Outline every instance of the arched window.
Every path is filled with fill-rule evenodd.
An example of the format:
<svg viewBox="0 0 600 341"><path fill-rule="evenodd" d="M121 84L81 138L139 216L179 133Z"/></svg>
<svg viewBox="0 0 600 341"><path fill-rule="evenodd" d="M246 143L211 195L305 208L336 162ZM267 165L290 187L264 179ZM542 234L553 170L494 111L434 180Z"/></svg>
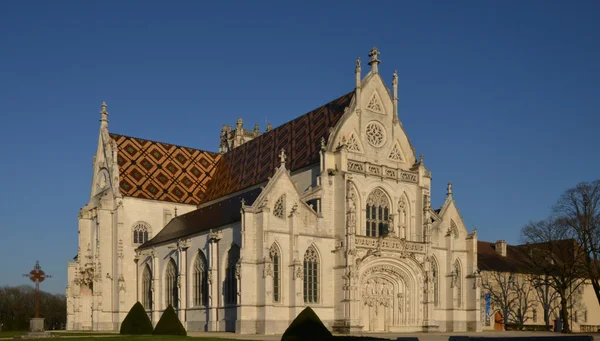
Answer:
<svg viewBox="0 0 600 341"><path fill-rule="evenodd" d="M454 264L454 273L453 275L455 283L456 292L456 296L457 306L460 307L462 306L462 274L459 261L457 259Z"/></svg>
<svg viewBox="0 0 600 341"><path fill-rule="evenodd" d="M228 252L226 272L225 283L224 282L225 290L224 295L225 300L225 304L237 304L237 290L236 265L239 260L240 254L240 248L235 244L233 244Z"/></svg>
<svg viewBox="0 0 600 341"><path fill-rule="evenodd" d="M269 251L269 255L271 260L273 264L273 302L280 302L280 253L278 248L276 244L273 244Z"/></svg>
<svg viewBox="0 0 600 341"><path fill-rule="evenodd" d="M434 306L437 307L439 306L439 272L437 264L434 259L431 263L432 267L432 276L434 295Z"/></svg>
<svg viewBox="0 0 600 341"><path fill-rule="evenodd" d="M193 278L194 306L204 306L208 305L208 285L207 262L205 257L201 250L199 251L194 263Z"/></svg>
<svg viewBox="0 0 600 341"><path fill-rule="evenodd" d="M148 264L147 263L143 271L142 280L142 301L143 305L146 310L152 310L152 273Z"/></svg>
<svg viewBox="0 0 600 341"><path fill-rule="evenodd" d="M378 188L371 192L367 198L366 213L366 235L374 237L386 235L388 233L389 225L389 214L390 206L389 201L385 193L380 189Z"/></svg>
<svg viewBox="0 0 600 341"><path fill-rule="evenodd" d="M304 274L303 272L304 280L304 303L317 303L319 299L319 261L317 252L312 245L305 252L303 266Z"/></svg>
<svg viewBox="0 0 600 341"><path fill-rule="evenodd" d="M170 259L168 263L166 272L165 281L165 309L168 305L172 305L174 309L178 309L178 291L177 278L178 274L177 267L173 259Z"/></svg>
<svg viewBox="0 0 600 341"><path fill-rule="evenodd" d="M149 225L143 222L139 222L134 225L133 230L133 243L136 244L142 244L148 241L148 240L150 229Z"/></svg>

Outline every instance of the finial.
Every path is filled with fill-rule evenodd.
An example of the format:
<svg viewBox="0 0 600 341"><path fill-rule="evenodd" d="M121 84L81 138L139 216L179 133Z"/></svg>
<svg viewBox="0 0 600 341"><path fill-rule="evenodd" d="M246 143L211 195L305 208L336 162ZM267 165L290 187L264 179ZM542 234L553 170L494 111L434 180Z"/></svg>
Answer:
<svg viewBox="0 0 600 341"><path fill-rule="evenodd" d="M378 73L378 64L381 62L378 60L378 56L380 53L376 47L373 47L370 52L369 55L369 56L371 59L369 63L369 65L371 65L373 73Z"/></svg>
<svg viewBox="0 0 600 341"><path fill-rule="evenodd" d="M321 146L321 150L325 150L326 148L326 142L324 137L321 137L320 144Z"/></svg>
<svg viewBox="0 0 600 341"><path fill-rule="evenodd" d="M423 154L420 154L420 163L423 163L424 162L424 158Z"/></svg>
<svg viewBox="0 0 600 341"><path fill-rule="evenodd" d="M452 183L450 182L448 182L447 189L447 196L452 196L453 193L452 188Z"/></svg>
<svg viewBox="0 0 600 341"><path fill-rule="evenodd" d="M285 148L284 150L282 147L279 157L280 157L280 161L282 165L285 164L286 160Z"/></svg>
<svg viewBox="0 0 600 341"><path fill-rule="evenodd" d="M270 122L269 124L268 122L266 130L268 132L272 130L272 126Z"/></svg>
<svg viewBox="0 0 600 341"><path fill-rule="evenodd" d="M259 135L259 126L260 125L256 124L255 123L253 133L254 137L260 136Z"/></svg>
<svg viewBox="0 0 600 341"><path fill-rule="evenodd" d="M393 88L393 123L396 124L399 122L398 113L398 77L397 70L394 70L392 82Z"/></svg>
<svg viewBox="0 0 600 341"><path fill-rule="evenodd" d="M241 117L237 119L237 123L236 126L240 128L243 126L243 121Z"/></svg>
<svg viewBox="0 0 600 341"><path fill-rule="evenodd" d="M356 65L355 72L360 73L361 71L361 59L359 56L356 61Z"/></svg>
<svg viewBox="0 0 600 341"><path fill-rule="evenodd" d="M101 118L101 124L102 126L106 126L108 122L107 116L109 115L108 111L107 110L107 106L106 102L102 102L101 107L101 112L100 110Z"/></svg>
<svg viewBox="0 0 600 341"><path fill-rule="evenodd" d="M242 206L245 206L245 199L243 198L242 197L241 202Z"/></svg>
<svg viewBox="0 0 600 341"><path fill-rule="evenodd" d="M394 70L392 84L397 86L398 82L398 77L397 70Z"/></svg>

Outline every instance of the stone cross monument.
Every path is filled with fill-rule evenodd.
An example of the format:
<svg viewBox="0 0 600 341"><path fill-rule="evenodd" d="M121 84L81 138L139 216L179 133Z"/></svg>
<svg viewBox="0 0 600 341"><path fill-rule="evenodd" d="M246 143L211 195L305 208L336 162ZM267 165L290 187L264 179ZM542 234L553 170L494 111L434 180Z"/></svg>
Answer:
<svg viewBox="0 0 600 341"><path fill-rule="evenodd" d="M35 283L35 317L30 320L30 333L44 333L44 318L39 318L39 284L47 278L51 278L52 276L45 273L41 268L37 260L33 270L32 270L27 274L22 275L28 278Z"/></svg>

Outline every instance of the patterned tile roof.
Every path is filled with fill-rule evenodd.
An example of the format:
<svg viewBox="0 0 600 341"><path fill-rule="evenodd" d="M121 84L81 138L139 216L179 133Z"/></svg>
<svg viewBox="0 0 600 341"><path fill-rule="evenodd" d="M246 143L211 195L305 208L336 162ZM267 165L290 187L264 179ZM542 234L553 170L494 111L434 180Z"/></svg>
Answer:
<svg viewBox="0 0 600 341"><path fill-rule="evenodd" d="M204 201L208 183L215 173L216 165L223 155L201 150L116 134L110 134L111 138L115 140L118 149L117 158L120 176L120 191L125 196L166 201L189 204L198 204Z"/></svg>
<svg viewBox="0 0 600 341"><path fill-rule="evenodd" d="M326 140L330 133L330 129L335 126L344 113L344 109L350 104L354 92L350 92L314 110L257 137L224 154L218 165L218 171L208 185L208 189L206 193L206 201L210 201L267 181L269 176L273 175L280 162L278 155L281 149L285 149L287 157L286 167L293 171L319 162L320 141L323 136Z"/></svg>

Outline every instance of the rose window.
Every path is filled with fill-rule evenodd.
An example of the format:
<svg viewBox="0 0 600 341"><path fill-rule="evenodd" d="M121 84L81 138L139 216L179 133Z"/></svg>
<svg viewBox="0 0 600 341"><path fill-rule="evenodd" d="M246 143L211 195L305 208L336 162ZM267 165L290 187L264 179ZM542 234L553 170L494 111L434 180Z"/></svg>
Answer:
<svg viewBox="0 0 600 341"><path fill-rule="evenodd" d="M366 134L367 140L372 146L379 147L383 145L385 141L385 135L383 127L379 124L374 122L367 124L366 130Z"/></svg>

